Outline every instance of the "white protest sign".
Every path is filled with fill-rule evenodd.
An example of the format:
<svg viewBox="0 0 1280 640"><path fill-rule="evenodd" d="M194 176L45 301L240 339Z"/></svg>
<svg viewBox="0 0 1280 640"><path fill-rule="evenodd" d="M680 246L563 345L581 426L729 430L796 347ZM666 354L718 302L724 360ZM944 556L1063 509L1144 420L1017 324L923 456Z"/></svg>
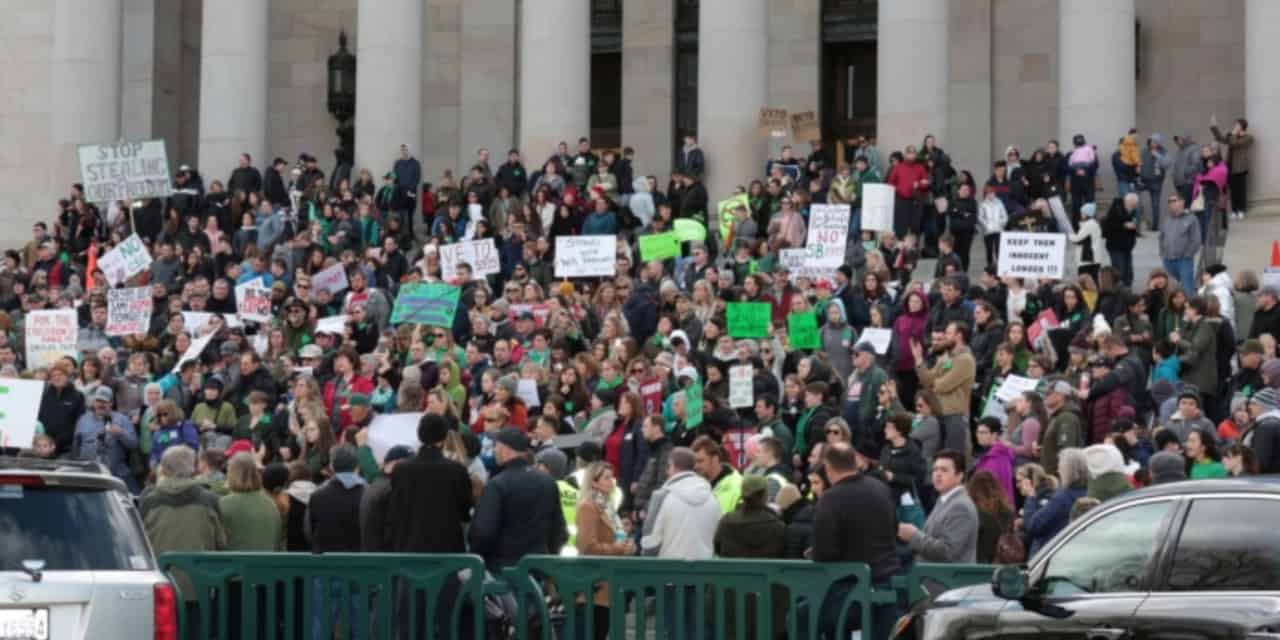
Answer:
<svg viewBox="0 0 1280 640"><path fill-rule="evenodd" d="M228 329L233 329L242 328L244 325L240 318L237 314L228 314L224 313L219 315Z"/></svg>
<svg viewBox="0 0 1280 640"><path fill-rule="evenodd" d="M865 328L856 343L867 343L871 345L879 355L884 355L887 353L892 340L892 330L884 328Z"/></svg>
<svg viewBox="0 0 1280 640"><path fill-rule="evenodd" d="M524 402L527 407L540 407L541 403L536 380L530 379L522 378L518 380L517 392L517 396Z"/></svg>
<svg viewBox="0 0 1280 640"><path fill-rule="evenodd" d="M466 263L472 268L472 279L477 280L499 272L499 258L493 238L485 238L480 240L466 241L440 246L439 251L442 281L451 282L457 277L456 270L459 263Z"/></svg>
<svg viewBox="0 0 1280 640"><path fill-rule="evenodd" d="M1005 277L1062 279L1064 274L1065 255L1067 239L1063 233L1001 232L998 265L998 276Z"/></svg>
<svg viewBox="0 0 1280 640"><path fill-rule="evenodd" d="M1262 274L1262 287L1275 287L1280 288L1280 268L1272 267L1267 267Z"/></svg>
<svg viewBox="0 0 1280 640"><path fill-rule="evenodd" d="M833 270L844 264L849 227L850 206L846 204L835 205L815 204L810 207L808 233L806 247L815 265L826 266Z"/></svg>
<svg viewBox="0 0 1280 640"><path fill-rule="evenodd" d="M340 336L345 335L345 326L350 316L344 315L338 315L318 319L316 323L315 334L325 333Z"/></svg>
<svg viewBox="0 0 1280 640"><path fill-rule="evenodd" d="M77 351L78 329L77 312L73 309L33 311L25 316L25 341L27 364L29 368L48 367L64 356L76 357Z"/></svg>
<svg viewBox="0 0 1280 640"><path fill-rule="evenodd" d="M133 234L123 242L99 258L97 264L111 285L115 286L149 267L153 260L141 239L137 234Z"/></svg>
<svg viewBox="0 0 1280 640"><path fill-rule="evenodd" d="M145 198L168 197L171 193L171 179L164 140L144 140L114 143L79 145L77 152L85 197L89 202L104 203L120 200L128 201Z"/></svg>
<svg viewBox="0 0 1280 640"><path fill-rule="evenodd" d="M1005 378L1003 382L996 392L995 397L1002 402L1008 403L1015 399L1016 397L1026 391L1034 391L1037 387L1040 381L1038 380L1016 375L1010 375Z"/></svg>
<svg viewBox="0 0 1280 640"><path fill-rule="evenodd" d="M216 333L211 333L195 339L175 365L172 371L177 374L185 362L196 360L207 347L212 340Z"/></svg>
<svg viewBox="0 0 1280 640"><path fill-rule="evenodd" d="M265 356L269 348L269 335L260 333L251 336L251 344L255 351L261 356Z"/></svg>
<svg viewBox="0 0 1280 640"><path fill-rule="evenodd" d="M184 331L194 335L207 326L216 314L209 312L183 311L181 312L184 322Z"/></svg>
<svg viewBox="0 0 1280 640"><path fill-rule="evenodd" d="M340 263L338 263L312 275L311 279L313 291L323 289L328 291L335 296L349 287L344 265Z"/></svg>
<svg viewBox="0 0 1280 640"><path fill-rule="evenodd" d="M556 237L554 274L556 278L614 276L616 267L616 235L590 235L588 236L560 236Z"/></svg>
<svg viewBox="0 0 1280 640"><path fill-rule="evenodd" d="M729 401L731 408L748 408L754 406L753 387L754 368L750 365L738 365L729 368Z"/></svg>
<svg viewBox="0 0 1280 640"><path fill-rule="evenodd" d="M9 378L0 380L0 447L11 448L29 448L33 446L35 431L44 385L43 381Z"/></svg>
<svg viewBox="0 0 1280 640"><path fill-rule="evenodd" d="M831 280L834 268L821 266L810 255L808 249L780 249L778 263L789 270L789 281L794 282L800 278L807 278L814 282L821 280Z"/></svg>
<svg viewBox="0 0 1280 640"><path fill-rule="evenodd" d="M262 323L268 323L272 320L271 297L271 289L265 286L263 278L259 277L239 285L235 286L235 293L238 315L244 320Z"/></svg>
<svg viewBox="0 0 1280 640"><path fill-rule="evenodd" d="M863 184L863 199L861 213L861 230L892 231L894 215L894 189L891 185L875 183Z"/></svg>
<svg viewBox="0 0 1280 640"><path fill-rule="evenodd" d="M109 336L121 336L148 333L153 306L153 300L149 286L124 289L108 289L108 317L105 333Z"/></svg>
<svg viewBox="0 0 1280 640"><path fill-rule="evenodd" d="M419 422L424 413L401 413L378 415L370 423L367 443L380 465L388 452L392 447L399 445L405 445L417 452L420 444L417 433Z"/></svg>

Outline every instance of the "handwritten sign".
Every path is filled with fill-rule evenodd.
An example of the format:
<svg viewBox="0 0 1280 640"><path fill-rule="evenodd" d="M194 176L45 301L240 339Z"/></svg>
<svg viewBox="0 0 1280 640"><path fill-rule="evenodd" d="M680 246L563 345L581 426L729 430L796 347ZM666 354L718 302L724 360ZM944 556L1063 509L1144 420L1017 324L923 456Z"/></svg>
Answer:
<svg viewBox="0 0 1280 640"><path fill-rule="evenodd" d="M456 270L459 263L465 262L471 267L473 280L482 279L486 276L500 273L499 257L493 238L486 238L479 240L467 241L441 246L439 252L442 279L448 282L454 281L457 277Z"/></svg>
<svg viewBox="0 0 1280 640"><path fill-rule="evenodd" d="M1038 380L1016 375L1007 375L995 394L995 397L1003 403L1009 403L1026 391L1035 391L1040 381Z"/></svg>
<svg viewBox="0 0 1280 640"><path fill-rule="evenodd" d="M238 314L242 320L264 323L272 322L271 289L265 286L263 278L259 277L234 287Z"/></svg>
<svg viewBox="0 0 1280 640"><path fill-rule="evenodd" d="M998 276L1005 277L1062 279L1064 275L1064 266L1066 246L1066 235L1057 233L1012 232L1007 231L1000 234L1000 243L998 263Z"/></svg>
<svg viewBox="0 0 1280 640"><path fill-rule="evenodd" d="M589 236L560 236L556 237L554 274L556 278L613 276L616 272L616 235L591 235Z"/></svg>
<svg viewBox="0 0 1280 640"><path fill-rule="evenodd" d="M729 335L735 338L761 338L768 337L769 333L771 314L771 304L762 302L729 302L726 307L727 322Z"/></svg>
<svg viewBox="0 0 1280 640"><path fill-rule="evenodd" d="M811 206L806 248L815 265L833 270L844 264L849 227L850 205L846 204L832 205L816 204Z"/></svg>
<svg viewBox="0 0 1280 640"><path fill-rule="evenodd" d="M345 326L350 316L344 315L337 315L318 319L316 323L315 334L325 333L340 336L345 335Z"/></svg>
<svg viewBox="0 0 1280 640"><path fill-rule="evenodd" d="M111 285L115 286L149 267L152 259L143 242L137 234L133 234L123 242L99 258L97 264Z"/></svg>
<svg viewBox="0 0 1280 640"><path fill-rule="evenodd" d="M73 309L33 311L25 316L25 341L27 366L33 368L48 367L64 356L76 357L77 353L76 348L78 336L77 312Z"/></svg>
<svg viewBox="0 0 1280 640"><path fill-rule="evenodd" d="M674 232L665 232L667 233L644 235L638 237L641 260L648 262L652 260L662 260L679 257L681 253L680 241Z"/></svg>
<svg viewBox="0 0 1280 640"><path fill-rule="evenodd" d="M774 137L785 137L788 120L788 110L780 108L761 107L760 114L758 120L758 129L764 135Z"/></svg>
<svg viewBox="0 0 1280 640"><path fill-rule="evenodd" d="M337 263L315 274L311 277L313 291L325 289L335 296L349 287L345 267L342 263Z"/></svg>
<svg viewBox="0 0 1280 640"><path fill-rule="evenodd" d="M778 259L779 265L787 269L789 274L789 281L794 282L802 278L808 278L811 282L824 281L831 281L833 269L819 265L811 255L808 249L799 248L797 249L780 249Z"/></svg>
<svg viewBox="0 0 1280 640"><path fill-rule="evenodd" d="M792 313L788 315L788 346L793 349L817 349L821 347L821 341L818 330L816 314L811 311Z"/></svg>
<svg viewBox="0 0 1280 640"><path fill-rule="evenodd" d="M109 336L121 336L148 333L153 309L153 300L150 287L108 289L108 318L104 332Z"/></svg>
<svg viewBox="0 0 1280 640"><path fill-rule="evenodd" d="M390 320L392 324L413 323L444 327L452 327L460 298L461 289L455 286L439 283L431 283L417 282L402 286L394 304Z"/></svg>
<svg viewBox="0 0 1280 640"><path fill-rule="evenodd" d="M79 145L77 152L85 197L89 202L106 203L121 200L128 201L145 198L165 198L171 194L170 174L164 140L144 140L114 143Z"/></svg>
<svg viewBox="0 0 1280 640"><path fill-rule="evenodd" d="M216 314L209 312L182 311L184 323L184 330L189 333L195 335L211 323Z"/></svg>
<svg viewBox="0 0 1280 640"><path fill-rule="evenodd" d="M795 139L803 142L808 141L819 140L821 136L815 111L805 111L792 114L790 117L792 132Z"/></svg>
<svg viewBox="0 0 1280 640"><path fill-rule="evenodd" d="M863 195L861 229L882 232L893 231L894 207L894 189L891 185L876 183L862 184Z"/></svg>
<svg viewBox="0 0 1280 640"><path fill-rule="evenodd" d="M753 389L754 369L751 365L738 365L729 368L729 401L731 408L751 408L754 404Z"/></svg>
<svg viewBox="0 0 1280 640"><path fill-rule="evenodd" d="M869 328L864 329L857 342L858 344L867 343L871 345L879 355L886 355L892 340L892 330L885 328Z"/></svg>
<svg viewBox="0 0 1280 640"><path fill-rule="evenodd" d="M214 331L193 340L190 345L175 365L172 371L176 373L180 372L182 366L187 362L197 360L203 352L208 346L216 334Z"/></svg>

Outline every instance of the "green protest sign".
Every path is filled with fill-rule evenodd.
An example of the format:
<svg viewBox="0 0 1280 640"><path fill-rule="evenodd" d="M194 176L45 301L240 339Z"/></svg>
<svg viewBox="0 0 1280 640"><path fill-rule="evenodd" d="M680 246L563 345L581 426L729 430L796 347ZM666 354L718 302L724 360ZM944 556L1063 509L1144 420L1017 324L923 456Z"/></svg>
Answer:
<svg viewBox="0 0 1280 640"><path fill-rule="evenodd" d="M407 284L402 287L395 301L390 320L392 324L412 323L443 327L452 327L460 298L461 289L455 286L439 283L424 283L420 282Z"/></svg>
<svg viewBox="0 0 1280 640"><path fill-rule="evenodd" d="M643 261L660 260L679 257L681 253L680 241L675 232L665 232L667 233L639 236L639 242L640 256Z"/></svg>
<svg viewBox="0 0 1280 640"><path fill-rule="evenodd" d="M685 420L687 428L692 428L701 425L703 421L703 391L700 383L696 380L685 389Z"/></svg>
<svg viewBox="0 0 1280 640"><path fill-rule="evenodd" d="M682 242L686 241L705 242L707 230L705 226L697 221L686 218L674 220L673 226L677 239Z"/></svg>
<svg viewBox="0 0 1280 640"><path fill-rule="evenodd" d="M733 197L720 201L718 205L718 210L721 221L732 217L732 211L740 206L750 210L749 198L746 193L736 195Z"/></svg>
<svg viewBox="0 0 1280 640"><path fill-rule="evenodd" d="M728 330L730 336L736 338L767 338L769 334L771 315L771 304L762 302L731 302L726 306Z"/></svg>
<svg viewBox="0 0 1280 640"><path fill-rule="evenodd" d="M793 313L788 315L788 339L789 347L793 349L818 349L821 345L818 329L816 316L812 311L806 312Z"/></svg>

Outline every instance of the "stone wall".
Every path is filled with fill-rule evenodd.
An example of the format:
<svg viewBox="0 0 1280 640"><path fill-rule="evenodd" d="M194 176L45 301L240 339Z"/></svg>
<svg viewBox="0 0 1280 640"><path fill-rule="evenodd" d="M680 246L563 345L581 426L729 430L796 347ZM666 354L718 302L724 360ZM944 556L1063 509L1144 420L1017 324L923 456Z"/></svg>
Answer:
<svg viewBox="0 0 1280 640"><path fill-rule="evenodd" d="M39 220L51 222L57 213L56 200L69 192L69 184L54 185L55 162L50 129L51 73L53 4L47 0L0 0L0 63L0 158L0 201L4 201L3 219L13 235L0 245L4 249L15 247L28 240L30 224Z"/></svg>
<svg viewBox="0 0 1280 640"><path fill-rule="evenodd" d="M821 122L823 106L820 102L821 3L810 0L768 0L768 62L767 107L784 108L790 113L813 111ZM796 154L802 157L807 156L810 151L809 141L789 138L769 138L769 152L771 156L780 155L782 145L787 142L794 146Z"/></svg>
<svg viewBox="0 0 1280 640"><path fill-rule="evenodd" d="M463 177L458 162L458 150L460 145L462 80L461 44L462 40L462 0L426 0L425 27L423 105L423 149L412 151L422 164L422 180L437 185L444 169L452 169L458 181ZM387 170L395 157L396 149L389 149Z"/></svg>
<svg viewBox="0 0 1280 640"><path fill-rule="evenodd" d="M622 143L636 150L633 166L636 175L666 176L670 173L676 149L674 139L674 28L675 6L670 0L630 0L625 6L623 25Z"/></svg>
<svg viewBox="0 0 1280 640"><path fill-rule="evenodd" d="M991 102L991 161L1003 158L1007 146L1016 146L1026 155L1058 134L1058 0L992 0L991 68L993 92ZM981 167L968 167L980 185L990 174L990 165Z"/></svg>
<svg viewBox="0 0 1280 640"><path fill-rule="evenodd" d="M949 10L949 56L948 140L942 140L938 143L949 153L955 167L968 169L976 176L991 165L993 83L991 57L993 44L992 8L993 0L952 0Z"/></svg>
<svg viewBox="0 0 1280 640"><path fill-rule="evenodd" d="M459 129L455 166L458 171L464 171L475 162L477 149L489 148L491 168L495 171L506 159L507 151L515 145L515 90L517 70L516 51L517 34L515 0L468 0L461 5Z"/></svg>

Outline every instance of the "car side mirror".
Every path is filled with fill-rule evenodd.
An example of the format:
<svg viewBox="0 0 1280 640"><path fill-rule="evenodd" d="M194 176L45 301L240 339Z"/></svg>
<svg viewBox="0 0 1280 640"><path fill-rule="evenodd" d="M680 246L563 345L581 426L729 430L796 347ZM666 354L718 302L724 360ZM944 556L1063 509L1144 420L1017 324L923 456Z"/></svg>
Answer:
<svg viewBox="0 0 1280 640"><path fill-rule="evenodd" d="M1021 600L1026 597L1029 591L1029 580L1027 572L1016 566L1001 566L994 571L992 579L992 590L995 595L1001 598L1011 600Z"/></svg>

